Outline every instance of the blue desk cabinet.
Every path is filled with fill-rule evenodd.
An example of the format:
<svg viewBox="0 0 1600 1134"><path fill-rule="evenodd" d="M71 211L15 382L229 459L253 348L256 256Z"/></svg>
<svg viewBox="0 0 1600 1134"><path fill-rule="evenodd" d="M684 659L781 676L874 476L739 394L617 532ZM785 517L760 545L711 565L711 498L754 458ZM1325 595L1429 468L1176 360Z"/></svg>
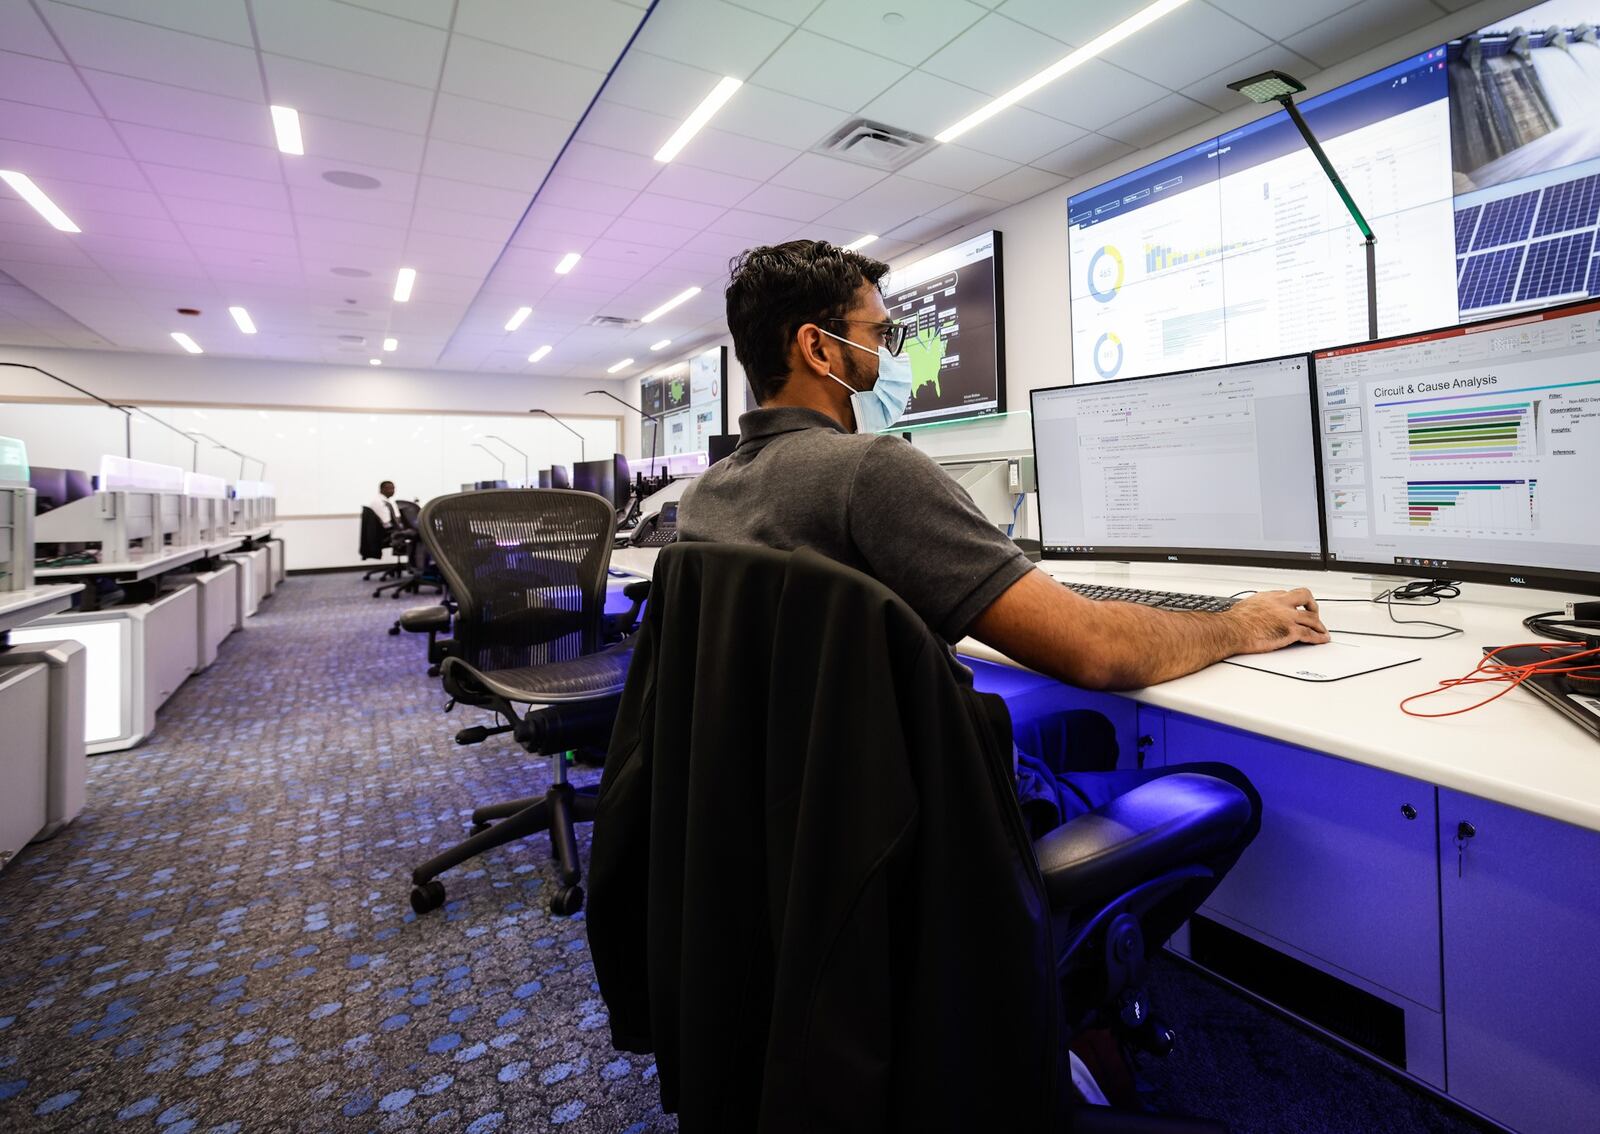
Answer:
<svg viewBox="0 0 1600 1134"><path fill-rule="evenodd" d="M1560 1134L1600 1128L1600 1046L1594 1034L1600 1015L1600 979L1595 976L1596 949L1600 946L1600 834L1447 789L1439 790L1445 1005L1448 1017L1448 1094L1522 1134ZM1475 832L1460 855L1455 842L1458 823L1466 821Z"/></svg>
<svg viewBox="0 0 1600 1134"><path fill-rule="evenodd" d="M1231 764L1248 775L1264 799L1261 834L1200 912L1208 918L1391 1003L1404 1013L1406 1072L1438 1088L1445 1086L1439 939L1439 893L1435 790L1431 785L1180 714L1166 714L1163 754L1168 765L1211 759Z"/></svg>

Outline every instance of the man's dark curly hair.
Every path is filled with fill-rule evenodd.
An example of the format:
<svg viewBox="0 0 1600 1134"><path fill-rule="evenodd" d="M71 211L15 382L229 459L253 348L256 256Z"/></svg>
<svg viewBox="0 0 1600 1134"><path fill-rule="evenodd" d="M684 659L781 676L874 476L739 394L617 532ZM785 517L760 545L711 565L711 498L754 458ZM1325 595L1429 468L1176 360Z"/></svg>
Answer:
<svg viewBox="0 0 1600 1134"><path fill-rule="evenodd" d="M781 391L787 380L789 347L799 327L807 323L821 324L842 318L852 306L864 281L877 288L889 269L885 263L822 241L799 240L749 249L730 262L730 283L726 290L726 313L735 353L759 402L765 403Z"/></svg>

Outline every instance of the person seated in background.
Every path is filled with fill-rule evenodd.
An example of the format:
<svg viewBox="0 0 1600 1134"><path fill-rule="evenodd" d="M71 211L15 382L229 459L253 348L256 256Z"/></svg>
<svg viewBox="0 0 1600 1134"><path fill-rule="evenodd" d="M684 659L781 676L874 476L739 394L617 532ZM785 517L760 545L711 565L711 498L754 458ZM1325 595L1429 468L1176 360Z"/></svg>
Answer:
<svg viewBox="0 0 1600 1134"><path fill-rule="evenodd" d="M1085 600L1034 566L932 459L898 436L883 433L904 413L912 389L902 326L893 322L878 289L888 265L822 241L801 240L749 250L734 260L725 299L729 329L759 407L741 415L739 445L692 483L679 504L679 538L816 551L876 578L898 594L944 640L959 681L971 686L973 675L957 658L953 644L970 635L1033 669L1087 690L1133 689L1185 675L1231 655L1329 639L1309 591L1263 592L1222 613L1165 612L1134 604ZM1058 719L1014 719L1018 793L1034 837L1150 779L1178 770L1209 774L1238 785L1257 812L1236 845L1213 864L1220 879L1259 829L1260 797L1242 772L1208 762L1159 769L1074 771L1073 742L1085 729L1058 713Z"/></svg>
<svg viewBox="0 0 1600 1134"><path fill-rule="evenodd" d="M394 482L387 480L380 482L377 495L369 501L367 505L379 519L386 530L393 530L400 525L400 510L394 502L395 488Z"/></svg>

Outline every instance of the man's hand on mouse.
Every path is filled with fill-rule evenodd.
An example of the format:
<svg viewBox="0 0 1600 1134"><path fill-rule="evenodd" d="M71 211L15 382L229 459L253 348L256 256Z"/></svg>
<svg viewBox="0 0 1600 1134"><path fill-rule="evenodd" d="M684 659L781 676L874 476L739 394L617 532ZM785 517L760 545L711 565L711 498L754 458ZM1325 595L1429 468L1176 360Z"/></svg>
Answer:
<svg viewBox="0 0 1600 1134"><path fill-rule="evenodd" d="M1317 603L1309 589L1299 588L1294 590L1260 592L1235 604L1224 616L1237 621L1242 633L1241 653L1265 653L1296 643L1326 643L1331 639L1320 617Z"/></svg>

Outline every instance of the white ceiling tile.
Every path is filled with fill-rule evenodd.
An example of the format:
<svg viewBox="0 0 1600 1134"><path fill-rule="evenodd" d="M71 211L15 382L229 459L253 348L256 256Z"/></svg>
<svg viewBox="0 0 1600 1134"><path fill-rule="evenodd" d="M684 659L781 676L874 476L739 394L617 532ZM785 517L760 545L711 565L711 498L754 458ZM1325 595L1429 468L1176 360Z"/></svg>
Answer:
<svg viewBox="0 0 1600 1134"><path fill-rule="evenodd" d="M898 170L899 174L913 179L967 192L973 192L980 186L1018 167L1017 162L993 156L955 144L935 145L928 153Z"/></svg>
<svg viewBox="0 0 1600 1134"><path fill-rule="evenodd" d="M7 51L0 51L0 99L31 103L79 113L98 114L99 110L73 68L65 63Z"/></svg>
<svg viewBox="0 0 1600 1134"><path fill-rule="evenodd" d="M923 217L910 220L891 230L888 236L892 239L912 244L920 244L940 238L960 227L959 223L936 217Z"/></svg>
<svg viewBox="0 0 1600 1134"><path fill-rule="evenodd" d="M416 134L426 134L434 98L432 90L340 70L297 59L264 55L262 61L273 104L292 106L303 114L315 114Z"/></svg>
<svg viewBox="0 0 1600 1134"><path fill-rule="evenodd" d="M751 84L803 98L847 112L856 112L906 74L909 69L848 45L801 30L793 33L752 76Z"/></svg>
<svg viewBox="0 0 1600 1134"><path fill-rule="evenodd" d="M128 161L125 166L132 174L120 182L93 184L83 181L46 183L46 190L69 214L98 219L97 214L114 214L131 217L164 219L168 215L161 198L139 179L137 166ZM118 163L112 169L121 168L123 163Z"/></svg>
<svg viewBox="0 0 1600 1134"><path fill-rule="evenodd" d="M838 199L769 183L756 190L740 203L740 210L802 222L813 221L839 204Z"/></svg>
<svg viewBox="0 0 1600 1134"><path fill-rule="evenodd" d="M188 134L266 146L275 146L269 111L263 103L205 93L167 84L85 69L84 80L112 120L160 127Z"/></svg>
<svg viewBox="0 0 1600 1134"><path fill-rule="evenodd" d="M403 227L301 213L296 216L296 227L303 246L309 250L316 250L325 244L337 243L354 248L366 248L365 257L352 265L373 271L375 275L386 276L392 289L393 279L389 274L398 267L406 233Z"/></svg>
<svg viewBox="0 0 1600 1134"><path fill-rule="evenodd" d="M1385 43L1441 17L1438 9L1426 0L1363 0L1322 22L1285 40L1285 46L1325 68L1349 59L1377 44Z"/></svg>
<svg viewBox="0 0 1600 1134"><path fill-rule="evenodd" d="M1025 164L1084 135L1086 130L1020 106L1012 106L960 136L959 144L967 148Z"/></svg>
<svg viewBox="0 0 1600 1134"><path fill-rule="evenodd" d="M1064 183L1061 176L1028 166L1019 166L1011 172L980 187L981 195L1012 203L1019 203Z"/></svg>
<svg viewBox="0 0 1600 1134"><path fill-rule="evenodd" d="M669 251L659 247L603 238L592 243L584 254L584 265L594 262L622 262L645 268L651 267L665 259ZM549 272L549 266L542 258L539 262L543 271Z"/></svg>
<svg viewBox="0 0 1600 1134"><path fill-rule="evenodd" d="M105 13L194 35L221 40L253 48L254 44L244 0L70 0L72 6L98 10ZM49 3L46 12L60 5Z"/></svg>
<svg viewBox="0 0 1600 1134"><path fill-rule="evenodd" d="M9 142L4 149L7 166L25 173L41 186L70 215L70 192L59 182L82 182L87 184L120 187L140 184L139 167L133 160L20 142Z"/></svg>
<svg viewBox="0 0 1600 1134"><path fill-rule="evenodd" d="M735 5L796 26L801 25L819 5L822 0L731 0Z"/></svg>
<svg viewBox="0 0 1600 1134"><path fill-rule="evenodd" d="M55 4L50 6L50 22L76 66L118 73L244 99L262 99L260 74L254 50L81 9ZM174 67L174 60L182 60L182 67Z"/></svg>
<svg viewBox="0 0 1600 1134"><path fill-rule="evenodd" d="M178 226L184 240L195 249L224 249L269 252L282 255L285 245L284 234L281 234L189 223L182 223Z"/></svg>
<svg viewBox="0 0 1600 1134"><path fill-rule="evenodd" d="M274 149L182 133L134 124L123 124L119 131L133 157L144 165L153 164L254 178L258 180L278 182L283 179L279 153Z"/></svg>
<svg viewBox="0 0 1600 1134"><path fill-rule="evenodd" d="M1147 6L1151 0L1015 0L1006 0L995 8L999 14L1075 47L1080 46Z"/></svg>
<svg viewBox="0 0 1600 1134"><path fill-rule="evenodd" d="M448 28L457 0L343 0L350 4L441 28Z"/></svg>
<svg viewBox="0 0 1600 1134"><path fill-rule="evenodd" d="M542 228L535 224L525 223L518 227L510 239L508 250L522 249L535 254L528 259L542 266L540 270L554 276L554 268L563 256L571 252L585 253L589 239L573 234ZM581 261L574 270L573 274L582 273L583 267Z"/></svg>
<svg viewBox="0 0 1600 1134"><path fill-rule="evenodd" d="M1153 145L1215 117L1216 113L1212 108L1180 94L1171 94L1119 121L1103 127L1101 132L1106 136L1139 148Z"/></svg>
<svg viewBox="0 0 1600 1134"><path fill-rule="evenodd" d="M650 157L576 139L564 152L559 163L561 173L581 179L627 188L641 189L650 184L663 167Z"/></svg>
<svg viewBox="0 0 1600 1134"><path fill-rule="evenodd" d="M826 0L804 23L806 29L911 66L919 64L986 15L986 9L966 0L917 0L914 6L908 6L905 0Z"/></svg>
<svg viewBox="0 0 1600 1134"><path fill-rule="evenodd" d="M1002 93L1068 54L1067 45L1035 30L995 14L989 14L924 63L920 69L993 96ZM969 113L988 100L979 98L968 109Z"/></svg>
<svg viewBox="0 0 1600 1134"><path fill-rule="evenodd" d="M433 140L428 143L424 166L425 173L521 192L531 199L551 167L551 161L439 140Z"/></svg>
<svg viewBox="0 0 1600 1134"><path fill-rule="evenodd" d="M574 121L479 101L452 94L439 94L429 137L473 145L531 157L553 160L574 130Z"/></svg>
<svg viewBox="0 0 1600 1134"><path fill-rule="evenodd" d="M717 129L799 149L806 149L821 141L849 119L850 115L814 100L798 97L747 83L719 112L715 119Z"/></svg>
<svg viewBox="0 0 1600 1134"><path fill-rule="evenodd" d="M1350 6L1352 0L1300 0L1290 5L1277 0L1208 0L1213 6L1233 16L1274 40L1282 40L1319 22Z"/></svg>
<svg viewBox="0 0 1600 1134"><path fill-rule="evenodd" d="M566 0L459 0L453 27L454 32L604 72L612 69L642 18L639 11L611 0L586 0L580 5Z"/></svg>
<svg viewBox="0 0 1600 1134"><path fill-rule="evenodd" d="M736 210L731 210L708 227L710 232L740 237L749 241L751 245L782 240L794 226L794 222L787 219Z"/></svg>
<svg viewBox="0 0 1600 1134"><path fill-rule="evenodd" d="M580 238L594 238L603 234L615 218L613 214L565 207L536 202L528 211L523 224L550 233L561 233Z"/></svg>
<svg viewBox="0 0 1600 1134"><path fill-rule="evenodd" d="M516 219L510 218L484 216L440 208L419 206L414 211L411 222L411 231L437 233L442 235L494 241L503 244L509 239L516 226Z"/></svg>
<svg viewBox="0 0 1600 1134"><path fill-rule="evenodd" d="M709 128L701 131L675 159L685 164L714 171L765 180L769 179L799 156L795 150Z"/></svg>
<svg viewBox="0 0 1600 1134"><path fill-rule="evenodd" d="M58 60L64 58L49 31L29 4L12 2L0 5L0 43L4 44L7 51Z"/></svg>
<svg viewBox="0 0 1600 1134"><path fill-rule="evenodd" d="M1091 59L1023 100L1019 105L1091 131L1121 118L1169 93L1166 87L1100 59Z"/></svg>
<svg viewBox="0 0 1600 1134"><path fill-rule="evenodd" d="M550 176L539 191L538 200L540 204L620 214L639 196L639 191L565 176L558 173Z"/></svg>
<svg viewBox="0 0 1600 1134"><path fill-rule="evenodd" d="M721 77L718 73L660 57L635 48L623 57L608 81L602 94L603 101L652 112L680 121L694 109ZM719 126L728 111L727 105L718 114ZM743 101L746 92L742 88L733 101Z"/></svg>
<svg viewBox="0 0 1600 1134"><path fill-rule="evenodd" d="M727 210L724 206L708 203L701 203L659 195L653 192L648 192L639 195L622 213L624 217L653 223L658 222L699 230L714 221Z"/></svg>
<svg viewBox="0 0 1600 1134"><path fill-rule="evenodd" d="M647 111L601 101L595 105L584 121L577 136L582 141L642 155L653 155L669 139L680 124L677 120Z"/></svg>
<svg viewBox="0 0 1600 1134"><path fill-rule="evenodd" d="M70 149L116 157L126 157L127 152L109 123L100 114L80 114L47 107L0 101L0 139Z"/></svg>
<svg viewBox="0 0 1600 1134"><path fill-rule="evenodd" d="M309 61L387 79L431 88L436 82L444 56L447 36L443 30L330 0L277 0L252 7L262 52Z"/></svg>
<svg viewBox="0 0 1600 1134"><path fill-rule="evenodd" d="M755 180L699 169L674 162L661 167L659 173L649 186L650 192L669 197L727 207L736 204L762 183Z"/></svg>
<svg viewBox="0 0 1600 1134"><path fill-rule="evenodd" d="M569 64L475 39L456 37L452 40L440 90L577 122L605 78L605 72Z"/></svg>
<svg viewBox="0 0 1600 1134"><path fill-rule="evenodd" d="M405 247L406 261L431 274L440 272L481 280L493 267L504 246L496 242L474 241L414 231L408 236Z"/></svg>
<svg viewBox="0 0 1600 1134"><path fill-rule="evenodd" d="M1089 134L1032 163L1037 167L1070 178L1091 172L1134 151L1134 147L1097 134Z"/></svg>
<svg viewBox="0 0 1600 1134"><path fill-rule="evenodd" d="M1228 89L1226 84L1270 70L1282 70L1302 81L1319 72L1319 67L1281 45L1276 44L1247 59L1237 62L1185 88L1182 93L1217 110L1235 110L1247 105L1247 100L1237 92Z"/></svg>
<svg viewBox="0 0 1600 1134"><path fill-rule="evenodd" d="M853 196L886 177L887 172L855 163L812 153L804 153L771 178L773 184L841 199Z"/></svg>
<svg viewBox="0 0 1600 1134"><path fill-rule="evenodd" d="M674 0L657 6L646 21L635 42L636 48L721 75L746 79L792 31L792 26L718 0Z"/></svg>
<svg viewBox="0 0 1600 1134"><path fill-rule="evenodd" d="M295 215L300 221L313 216L328 221L351 222L366 225L380 225L404 232L409 222L411 204L410 200L377 198L362 192L342 189L324 185L291 185L290 192Z"/></svg>
<svg viewBox="0 0 1600 1134"><path fill-rule="evenodd" d="M1272 40L1206 3L1189 3L1104 53L1103 59L1170 89L1178 89L1217 70L1219 66L1236 62L1268 47Z"/></svg>
<svg viewBox="0 0 1600 1134"><path fill-rule="evenodd" d="M861 111L869 119L931 137L990 100L982 93L919 70L912 72Z"/></svg>
<svg viewBox="0 0 1600 1134"><path fill-rule="evenodd" d="M638 221L624 218L616 221L606 228L604 235L609 239L652 245L667 248L678 248L695 235L696 229L655 222Z"/></svg>
<svg viewBox="0 0 1600 1134"><path fill-rule="evenodd" d="M292 215L286 211L254 208L230 202L196 200L167 195L165 201L173 216L181 222L223 227L239 231L265 233L292 237L295 233Z"/></svg>
<svg viewBox="0 0 1600 1134"><path fill-rule="evenodd" d="M414 173L421 169L425 139L419 135L353 122L301 113L302 133L306 155L341 167L348 163ZM296 158L289 156L284 161L293 162Z"/></svg>
<svg viewBox="0 0 1600 1134"><path fill-rule="evenodd" d="M84 266L91 266L93 262L84 250L69 242L60 241L47 243L13 243L0 238L0 265L31 264L46 264ZM0 304L4 304L5 294L10 288L0 287Z"/></svg>
<svg viewBox="0 0 1600 1134"><path fill-rule="evenodd" d="M888 178L832 210L821 218L823 223L864 233L884 233L913 218L949 203L962 195L957 191L898 176Z"/></svg>
<svg viewBox="0 0 1600 1134"><path fill-rule="evenodd" d="M417 175L399 170L389 169L348 161L339 161L308 155L285 159L282 166L284 179L290 186L313 190L319 194L336 196L358 205L380 201L410 202L416 194ZM355 173L377 180L377 187L363 189L348 188L325 180L324 174L337 172Z"/></svg>

